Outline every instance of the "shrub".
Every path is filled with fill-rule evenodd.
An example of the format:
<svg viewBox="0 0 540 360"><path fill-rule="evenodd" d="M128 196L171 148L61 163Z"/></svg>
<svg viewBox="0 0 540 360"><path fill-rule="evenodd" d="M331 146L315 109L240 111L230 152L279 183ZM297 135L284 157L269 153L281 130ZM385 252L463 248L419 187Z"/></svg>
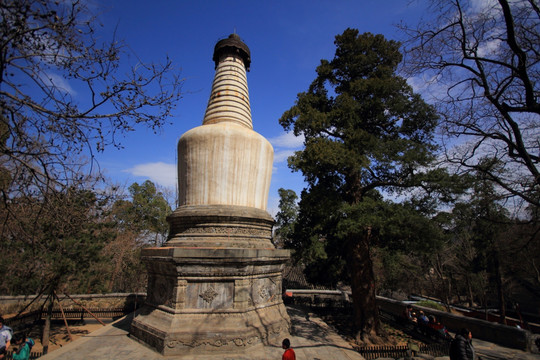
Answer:
<svg viewBox="0 0 540 360"><path fill-rule="evenodd" d="M441 311L446 311L446 310L445 306L439 303L433 301L427 300L424 300L417 302L416 305L424 307L426 307Z"/></svg>

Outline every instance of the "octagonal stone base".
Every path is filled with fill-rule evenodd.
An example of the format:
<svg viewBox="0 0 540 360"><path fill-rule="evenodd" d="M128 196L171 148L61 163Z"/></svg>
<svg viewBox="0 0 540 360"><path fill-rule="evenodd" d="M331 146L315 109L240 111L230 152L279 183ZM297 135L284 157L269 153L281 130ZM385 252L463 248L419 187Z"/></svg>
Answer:
<svg viewBox="0 0 540 360"><path fill-rule="evenodd" d="M149 273L148 294L146 304L137 314L132 324L131 335L142 342L164 355L192 356L196 354L220 354L248 352L251 347L278 343L285 337L289 336L290 321L282 301L281 292L282 271L290 251L273 249L221 248L195 248L163 247L144 249L142 254Z"/></svg>

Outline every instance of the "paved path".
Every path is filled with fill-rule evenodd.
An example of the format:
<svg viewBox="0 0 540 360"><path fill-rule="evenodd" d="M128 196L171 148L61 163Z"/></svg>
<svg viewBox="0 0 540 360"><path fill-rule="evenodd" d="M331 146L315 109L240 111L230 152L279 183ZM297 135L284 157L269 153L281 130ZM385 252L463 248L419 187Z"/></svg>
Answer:
<svg viewBox="0 0 540 360"><path fill-rule="evenodd" d="M233 354L225 356L167 357L160 355L127 336L132 314L127 316L115 322L89 334L71 343L40 358L40 360L85 360L90 359L109 360L147 360L180 359L209 360L248 360L280 359L283 352L280 346L261 346L249 351L249 355L237 355ZM310 316L297 308L287 307L293 326L291 340L291 344L295 351L298 360L308 359L319 360L331 359L336 360L363 360L362 356L352 349L348 342L335 333L328 325L318 318Z"/></svg>
<svg viewBox="0 0 540 360"><path fill-rule="evenodd" d="M108 360L162 360L166 359L199 360L253 360L280 359L283 351L279 346L267 346L250 349L249 355L238 355L234 354L214 356L180 357L176 356L164 357L127 336L132 317L128 315L115 322L89 334L47 355L40 358L40 360L85 360L89 359ZM364 360L362 356L353 350L347 341L342 338L327 325L324 321L312 314L307 313L298 308L288 306L287 309L293 325L291 343L295 351L298 360ZM517 360L540 360L540 355L528 353L518 350L501 347L491 343L473 339L476 350L483 360L498 360L502 359ZM440 357L436 360L448 360L448 357Z"/></svg>
<svg viewBox="0 0 540 360"><path fill-rule="evenodd" d="M476 353L480 356L482 360L536 360L540 359L540 354L535 354L530 353L520 350L516 349L512 349L500 346L489 342L476 339L473 338L473 344L475 348Z"/></svg>

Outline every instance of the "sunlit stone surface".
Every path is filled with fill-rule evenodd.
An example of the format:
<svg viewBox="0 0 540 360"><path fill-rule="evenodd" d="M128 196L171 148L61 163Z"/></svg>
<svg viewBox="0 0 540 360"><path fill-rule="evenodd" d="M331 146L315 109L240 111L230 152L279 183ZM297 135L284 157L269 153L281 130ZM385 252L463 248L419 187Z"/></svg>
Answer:
<svg viewBox="0 0 540 360"><path fill-rule="evenodd" d="M275 249L271 241L273 220L266 210L273 162L273 149L268 141L253 130L246 73L251 63L250 50L235 33L216 44L213 59L217 68L203 124L185 133L178 143L179 207L169 216L170 234L165 247L144 249L142 255L148 271L148 294L146 303L132 323L131 335L164 355L193 357L200 354L248 354L253 347L280 343L281 339L289 334L290 321L281 298L282 269L289 256L289 251Z"/></svg>
<svg viewBox="0 0 540 360"><path fill-rule="evenodd" d="M210 125L203 125L189 131L183 135L178 144L179 205L197 205L212 204L246 206L266 210L271 176L273 157L273 149L269 142L259 134L244 126L232 121L225 121Z"/></svg>

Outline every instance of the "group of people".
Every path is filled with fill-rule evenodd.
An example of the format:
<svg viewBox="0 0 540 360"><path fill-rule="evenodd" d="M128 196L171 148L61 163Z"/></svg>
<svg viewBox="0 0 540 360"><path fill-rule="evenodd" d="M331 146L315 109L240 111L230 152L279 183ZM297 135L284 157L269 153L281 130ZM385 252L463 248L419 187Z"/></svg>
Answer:
<svg viewBox="0 0 540 360"><path fill-rule="evenodd" d="M4 320L0 315L0 359L4 359L6 355L12 344L17 347L13 352L12 357L13 360L28 360L30 356L30 352L34 342L32 339L28 338L24 334L20 333L13 335L13 330L8 326L4 324Z"/></svg>
<svg viewBox="0 0 540 360"><path fill-rule="evenodd" d="M415 313L411 305L407 305L407 306L404 312L404 318L410 323L417 326L418 331L422 333L427 336L434 336L441 339L450 340L451 336L445 326L438 321L435 316L431 315L428 318L421 309L418 314Z"/></svg>
<svg viewBox="0 0 540 360"><path fill-rule="evenodd" d="M474 348L472 344L472 334L470 330L466 328L462 328L456 335L452 341L450 345L450 360L476 360L477 358L475 354ZM295 353L291 347L290 340L287 338L282 341L282 348L285 350L282 356L282 360L296 360Z"/></svg>
<svg viewBox="0 0 540 360"><path fill-rule="evenodd" d="M421 332L435 334L444 339L451 340L450 347L450 360L473 360L477 359L472 342L472 332L466 328L461 329L455 336L452 340L452 338L445 326L436 320L435 316L431 315L428 318L421 309L416 315L411 305L407 305L404 314L406 320L418 326L418 328Z"/></svg>

